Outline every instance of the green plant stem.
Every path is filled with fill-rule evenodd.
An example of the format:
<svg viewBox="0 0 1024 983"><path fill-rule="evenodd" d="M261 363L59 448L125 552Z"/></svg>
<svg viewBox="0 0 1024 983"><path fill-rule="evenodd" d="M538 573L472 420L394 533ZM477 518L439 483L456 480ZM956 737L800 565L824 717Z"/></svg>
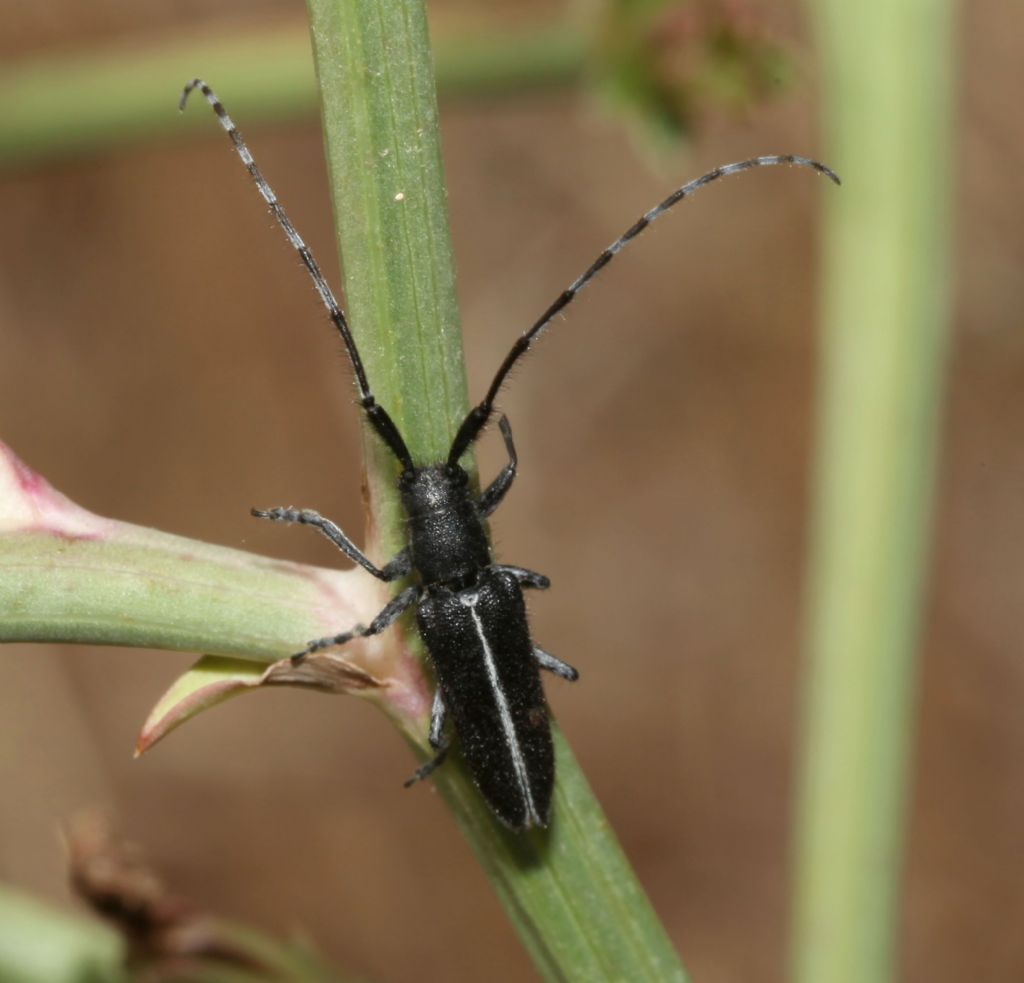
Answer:
<svg viewBox="0 0 1024 983"><path fill-rule="evenodd" d="M176 95L191 75L202 74L229 102L232 112L247 124L312 116L318 103L307 30L298 26L199 40L187 37L140 48L138 44L83 54L37 57L0 70L0 166L16 166L47 159L103 151L116 146L164 136L180 137L186 126L210 133L200 114L187 114L180 120L174 110ZM455 96L494 95L533 87L566 85L580 76L584 60L584 37L569 27L555 25L510 33L497 31L470 36L451 36L441 43L437 55L438 82L444 93Z"/></svg>
<svg viewBox="0 0 1024 983"><path fill-rule="evenodd" d="M498 825L464 771L446 766L434 779L540 973L548 980L686 982L686 975L557 725L553 725L557 774L552 825L548 830L514 835Z"/></svg>
<svg viewBox="0 0 1024 983"><path fill-rule="evenodd" d="M270 663L294 652L296 639L328 633L343 609L353 615L374 605L374 592L367 595L357 579L341 572L286 563L124 524L116 524L117 536L72 538L37 532L7 533L0 537L0 639L6 642L43 641L152 647L209 653Z"/></svg>
<svg viewBox="0 0 1024 983"><path fill-rule="evenodd" d="M135 45L72 55L37 57L0 71L0 163L9 166L103 150L164 135L179 137L187 129L208 133L200 114L176 113L176 100L184 84L194 75L202 74L229 97L232 111L247 121L287 119L316 112L315 82L306 34L296 28L273 32L198 40L190 38L139 47Z"/></svg>
<svg viewBox="0 0 1024 983"><path fill-rule="evenodd" d="M456 428L467 410L438 133L431 57L422 0L309 0L314 52L322 94L326 148L350 318L380 402L394 418L418 462L443 461ZM439 786L543 976L560 980L683 980L684 972L563 740L558 739L558 776L552 828L515 836L500 828L455 760L438 773ZM373 527L382 557L404 544L394 484L396 464L372 434L366 434L367 465Z"/></svg>
<svg viewBox="0 0 1024 983"><path fill-rule="evenodd" d="M154 979L184 983L286 983L342 983L355 979L328 967L319 954L303 941L277 939L240 924L197 914L198 928L193 928L193 938L200 932L207 950L190 954L189 958L150 956L144 968L126 969L126 943L120 931L94 915L65 912L12 888L0 885L0 980L16 983L127 983L131 980Z"/></svg>
<svg viewBox="0 0 1024 983"><path fill-rule="evenodd" d="M914 709L914 656L918 644L949 317L948 303L952 57L950 3L912 0L822 0L812 6L821 43L827 159L845 179L841 193L827 196L823 295L824 334L821 367L815 518L809 562L809 609L806 632L809 679L805 708L793 947L793 978L801 983L882 983L891 978L908 776L908 748Z"/></svg>
<svg viewBox="0 0 1024 983"><path fill-rule="evenodd" d="M18 891L0 885L0 979L22 983L127 983L127 974L124 970L124 945L116 933L97 921L64 913Z"/></svg>

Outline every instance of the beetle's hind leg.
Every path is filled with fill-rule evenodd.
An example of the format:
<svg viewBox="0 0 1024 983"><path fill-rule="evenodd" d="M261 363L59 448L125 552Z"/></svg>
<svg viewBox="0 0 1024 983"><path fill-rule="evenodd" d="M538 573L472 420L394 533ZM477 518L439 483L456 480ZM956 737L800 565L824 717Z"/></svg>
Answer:
<svg viewBox="0 0 1024 983"><path fill-rule="evenodd" d="M417 769L413 776L404 783L404 787L408 788L427 777L442 764L446 758L449 747L448 742L443 735L443 730L446 717L446 710L439 686L435 692L432 707L430 728L428 738L430 745L438 753L432 759Z"/></svg>
<svg viewBox="0 0 1024 983"><path fill-rule="evenodd" d="M307 655L323 649L341 645L355 638L375 635L383 631L395 622L401 614L417 600L421 589L418 585L412 585L394 597L371 622L369 626L356 625L353 629L340 634L311 641L304 650L291 656L292 662L298 662Z"/></svg>
<svg viewBox="0 0 1024 983"><path fill-rule="evenodd" d="M578 670L562 660L535 646L533 650L534 657L540 667L571 682L578 680L579 674Z"/></svg>
<svg viewBox="0 0 1024 983"><path fill-rule="evenodd" d="M446 744L439 749L435 757L417 769L413 776L404 782L404 787L409 788L420 781L428 777L439 767L443 764L447 757L449 746Z"/></svg>
<svg viewBox="0 0 1024 983"><path fill-rule="evenodd" d="M519 583L521 587L543 590L550 588L550 579L546 576L537 572L521 567L502 564L495 564L494 569L512 575Z"/></svg>
<svg viewBox="0 0 1024 983"><path fill-rule="evenodd" d="M382 569L376 567L334 522L322 516L314 510L276 507L268 510L251 509L251 514L255 517L281 523L307 525L317 530L328 539L350 559L362 567L375 577L385 582L389 582L399 579L411 571L411 558L408 548L402 550Z"/></svg>

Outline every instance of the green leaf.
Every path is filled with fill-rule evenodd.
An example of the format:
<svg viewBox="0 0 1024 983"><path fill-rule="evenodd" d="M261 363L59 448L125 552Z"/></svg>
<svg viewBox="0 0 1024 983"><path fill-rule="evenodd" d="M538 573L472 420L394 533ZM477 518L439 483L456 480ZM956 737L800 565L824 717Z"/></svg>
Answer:
<svg viewBox="0 0 1024 983"><path fill-rule="evenodd" d="M142 729L136 745L136 756L142 754L173 730L202 711L217 705L230 698L263 686L274 685L298 686L338 694L352 694L383 689L386 682L374 677L357 664L359 646L351 643L341 652L325 652L309 654L297 665L288 657L264 668L250 661L208 656L201 659L175 682L153 708Z"/></svg>

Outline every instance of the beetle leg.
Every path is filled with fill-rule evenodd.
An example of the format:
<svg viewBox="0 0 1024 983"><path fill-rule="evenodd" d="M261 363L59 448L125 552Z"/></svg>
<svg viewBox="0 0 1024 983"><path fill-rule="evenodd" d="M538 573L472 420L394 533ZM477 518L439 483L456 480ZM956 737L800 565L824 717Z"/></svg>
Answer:
<svg viewBox="0 0 1024 983"><path fill-rule="evenodd" d="M540 667L549 671L571 682L579 679L579 673L574 667L543 650L535 646L533 650L533 655Z"/></svg>
<svg viewBox="0 0 1024 983"><path fill-rule="evenodd" d="M521 567L501 564L496 564L493 569L510 574L519 582L522 587L543 590L550 587L550 579L544 575Z"/></svg>
<svg viewBox="0 0 1024 983"><path fill-rule="evenodd" d="M448 742L443 735L443 730L446 718L446 711L440 687L435 690L432 707L430 728L428 738L430 745L437 753L433 758L417 769L413 776L403 784L407 788L427 777L443 763L448 751Z"/></svg>
<svg viewBox="0 0 1024 983"><path fill-rule="evenodd" d="M318 530L348 557L378 579L387 582L399 579L411 571L411 558L408 548L401 550L382 570L375 566L344 533L335 523L312 510L277 507L269 510L251 509L252 516L276 522L308 525Z"/></svg>
<svg viewBox="0 0 1024 983"><path fill-rule="evenodd" d="M446 759L449 749L446 742L439 750L436 756L418 768L412 777L404 782L404 787L408 788L420 781L428 777L434 771L443 764Z"/></svg>
<svg viewBox="0 0 1024 983"><path fill-rule="evenodd" d="M409 547L403 547L384 567L381 572L383 575L382 579L386 582L390 582L400 579L410 573L412 569L411 552Z"/></svg>
<svg viewBox="0 0 1024 983"><path fill-rule="evenodd" d="M509 423L507 417L503 415L499 421L499 425L510 461L502 470L491 484L482 494L478 502L478 507L483 517L491 515L497 508L512 484L516 474L518 460Z"/></svg>
<svg viewBox="0 0 1024 983"><path fill-rule="evenodd" d="M394 623L403 612L418 599L420 591L419 585L412 585L394 597L371 622L369 626L356 625L353 629L343 633L311 641L305 649L291 657L293 662L298 662L307 655L327 648L341 645L357 637L364 637L378 634Z"/></svg>
<svg viewBox="0 0 1024 983"><path fill-rule="evenodd" d="M434 695L431 713L431 719L428 739L432 748L439 750L443 748L445 744L442 734L446 718L446 709L439 685Z"/></svg>

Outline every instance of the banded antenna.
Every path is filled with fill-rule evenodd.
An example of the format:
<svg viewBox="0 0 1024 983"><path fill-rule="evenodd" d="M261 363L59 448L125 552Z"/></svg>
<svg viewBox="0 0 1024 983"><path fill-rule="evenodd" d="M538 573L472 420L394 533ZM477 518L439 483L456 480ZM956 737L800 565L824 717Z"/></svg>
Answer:
<svg viewBox="0 0 1024 983"><path fill-rule="evenodd" d="M221 125L230 138L241 160L249 172L277 222L303 262L324 305L343 342L353 368L360 397L360 403L372 425L406 470L414 468L410 453L395 424L387 413L376 401L368 382L362 360L345 316L311 252L292 224L273 190L260 171L233 121L212 89L201 79L195 78L185 86L179 101L179 111L183 111L190 93L196 88L200 89L215 113Z"/></svg>
<svg viewBox="0 0 1024 983"><path fill-rule="evenodd" d="M678 188L642 216L598 256L592 264L565 290L551 304L534 324L518 338L499 368L483 400L471 410L459 428L449 453L448 464L456 463L477 438L491 416L495 398L510 371L557 314L563 311L575 298L626 245L641 234L650 224L681 201L718 179L754 168L788 164L812 169L840 185L840 179L829 167L813 159L794 155L768 155L720 166Z"/></svg>

